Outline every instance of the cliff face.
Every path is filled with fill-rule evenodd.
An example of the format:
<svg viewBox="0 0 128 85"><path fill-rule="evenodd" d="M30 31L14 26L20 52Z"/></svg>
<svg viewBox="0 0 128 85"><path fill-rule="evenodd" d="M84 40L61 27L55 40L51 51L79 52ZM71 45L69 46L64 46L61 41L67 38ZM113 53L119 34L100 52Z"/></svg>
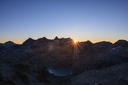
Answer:
<svg viewBox="0 0 128 85"><path fill-rule="evenodd" d="M75 85L75 83L79 85L83 84L87 84L92 85L95 83L99 82L103 84L107 81L109 82L112 81L108 78L112 77L106 74L112 73L110 69L118 69L113 71L117 73L113 73L112 79L117 78L121 76L122 74L121 80L123 77L127 79L126 76L128 76L127 72L125 77L121 72L118 76L118 70L121 71L121 69L124 70L124 74L126 72L128 65L127 66L128 60L128 41L124 40L120 40L116 42L113 44L110 42L103 42L93 43L89 41L84 42L80 42L74 43L72 39L68 38L60 38L56 37L55 39L51 40L44 37L36 40L34 40L30 38L28 39L20 45L14 43L10 41L6 43L0 44L0 70L1 68L0 74L0 78L3 79L2 83L6 83L6 81L11 82L15 85L19 85L16 83L19 82L24 83L21 85L28 83L32 83L28 81L34 81L32 80L31 80L30 76L34 76L32 78L37 81L41 81L40 80L44 83L49 83L53 84L51 77L52 75L46 70L47 68L48 67L56 69L63 68L70 68L72 71L73 78L65 77L70 81L71 78L71 84ZM23 67L23 72L17 69L21 69L17 67ZM117 81L118 83L118 78L113 84L117 85L119 84L115 83ZM104 73L107 76L104 78L102 78ZM82 84L80 82L81 77L83 80ZM26 79L24 80L20 77L25 77ZM10 73L10 76L5 75ZM42 74L41 70L42 72L43 70L44 74ZM94 78L93 75L97 75ZM85 78L87 82L84 82ZM44 77L43 77L39 75L43 75ZM75 77L74 78L75 75L79 75ZM99 80L96 80L96 78L99 79ZM93 80L92 84L91 80Z"/></svg>

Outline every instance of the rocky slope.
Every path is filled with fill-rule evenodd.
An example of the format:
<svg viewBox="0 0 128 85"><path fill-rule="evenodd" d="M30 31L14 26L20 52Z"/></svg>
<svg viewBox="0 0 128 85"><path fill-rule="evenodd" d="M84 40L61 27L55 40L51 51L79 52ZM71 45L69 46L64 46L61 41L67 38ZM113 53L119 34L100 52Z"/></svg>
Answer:
<svg viewBox="0 0 128 85"><path fill-rule="evenodd" d="M128 85L128 63L124 63L126 64L116 65L102 69L98 70L90 70L86 71L83 73L74 77L73 79L72 77L71 85Z"/></svg>

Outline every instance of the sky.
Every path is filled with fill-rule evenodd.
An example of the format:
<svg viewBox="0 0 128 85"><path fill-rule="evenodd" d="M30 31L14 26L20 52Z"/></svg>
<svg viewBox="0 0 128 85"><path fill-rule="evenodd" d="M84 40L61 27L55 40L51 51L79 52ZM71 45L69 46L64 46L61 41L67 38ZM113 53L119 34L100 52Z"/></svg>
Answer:
<svg viewBox="0 0 128 85"><path fill-rule="evenodd" d="M57 36L60 38L65 37L63 38L67 38L69 37L76 40L81 41L85 41L89 40L93 42L106 41L114 42L120 39L123 39L128 40L128 0L0 0L0 42L3 43L10 40L16 43L21 43L23 42L30 37L34 39L37 39L42 37L46 37L49 39L53 39Z"/></svg>

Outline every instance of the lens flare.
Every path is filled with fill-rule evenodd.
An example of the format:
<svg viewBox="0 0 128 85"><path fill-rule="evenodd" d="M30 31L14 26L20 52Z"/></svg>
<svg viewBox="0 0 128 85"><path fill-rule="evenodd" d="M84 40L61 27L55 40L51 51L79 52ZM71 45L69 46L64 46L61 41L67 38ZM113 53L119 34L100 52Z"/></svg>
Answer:
<svg viewBox="0 0 128 85"><path fill-rule="evenodd" d="M73 40L73 49L74 47L73 52L73 59L75 59L79 58L80 48L81 50L81 45L77 40Z"/></svg>
<svg viewBox="0 0 128 85"><path fill-rule="evenodd" d="M72 59L78 59L79 57L80 50L82 49L81 44L82 43L80 43L76 40L72 40L72 42L67 45L66 48L70 47L70 45L73 49L73 54Z"/></svg>

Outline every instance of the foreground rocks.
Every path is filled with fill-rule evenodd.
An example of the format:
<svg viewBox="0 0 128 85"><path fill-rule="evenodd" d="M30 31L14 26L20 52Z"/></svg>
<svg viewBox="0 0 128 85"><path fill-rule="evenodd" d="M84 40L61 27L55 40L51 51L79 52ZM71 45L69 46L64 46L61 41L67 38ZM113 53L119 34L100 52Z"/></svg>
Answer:
<svg viewBox="0 0 128 85"><path fill-rule="evenodd" d="M74 77L71 82L71 85L128 85L128 63L126 63L124 64L111 66L111 67L106 68L98 70L90 70L86 71L83 73Z"/></svg>
<svg viewBox="0 0 128 85"><path fill-rule="evenodd" d="M49 79L48 81L49 73L46 69L47 68L43 67L31 65L27 62L22 62L18 61L20 62L6 62L2 63L1 61L0 66L0 80L1 78L0 83L0 85L39 85L39 83L42 85L44 85L50 83Z"/></svg>

